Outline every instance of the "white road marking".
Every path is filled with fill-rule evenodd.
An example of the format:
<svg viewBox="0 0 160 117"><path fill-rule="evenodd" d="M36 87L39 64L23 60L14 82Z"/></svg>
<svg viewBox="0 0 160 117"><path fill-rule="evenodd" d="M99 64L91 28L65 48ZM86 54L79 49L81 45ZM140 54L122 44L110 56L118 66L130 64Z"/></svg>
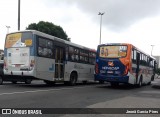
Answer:
<svg viewBox="0 0 160 117"><path fill-rule="evenodd" d="M153 94L160 94L160 91L140 91L140 93L144 93Z"/></svg>
<svg viewBox="0 0 160 117"><path fill-rule="evenodd" d="M5 95L9 95L18 94L31 93L43 92L54 91L67 90L77 89L89 87L100 86L98 85L94 85L92 86L88 86L78 87L66 88L54 89L40 90L26 91L15 92L5 93L0 93L0 96Z"/></svg>

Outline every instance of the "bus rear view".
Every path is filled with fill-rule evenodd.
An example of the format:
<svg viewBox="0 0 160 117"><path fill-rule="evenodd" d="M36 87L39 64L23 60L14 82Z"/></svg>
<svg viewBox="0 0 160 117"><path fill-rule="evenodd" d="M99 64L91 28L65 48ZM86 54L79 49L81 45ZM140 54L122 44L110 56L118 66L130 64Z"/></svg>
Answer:
<svg viewBox="0 0 160 117"><path fill-rule="evenodd" d="M4 80L9 81L13 81L11 82L15 83L18 81L25 81L26 84L30 84L31 82L31 77L35 76L34 75L34 59L33 54L34 56L33 36L32 32L28 32L30 31L26 32L18 32L7 34L5 43L4 56L4 72L5 76Z"/></svg>
<svg viewBox="0 0 160 117"><path fill-rule="evenodd" d="M118 85L120 83L128 83L129 77L127 74L128 74L129 66L129 62L130 58L128 55L127 57L129 48L127 44L101 44L103 45L99 45L97 49L96 63L95 68L95 80L100 82L105 81L110 82L112 86Z"/></svg>

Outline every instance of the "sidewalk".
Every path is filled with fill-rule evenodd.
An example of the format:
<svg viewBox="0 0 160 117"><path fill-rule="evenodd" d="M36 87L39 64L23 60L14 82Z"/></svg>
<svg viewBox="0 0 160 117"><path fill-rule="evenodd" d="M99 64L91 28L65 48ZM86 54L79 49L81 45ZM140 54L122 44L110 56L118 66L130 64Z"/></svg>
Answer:
<svg viewBox="0 0 160 117"><path fill-rule="evenodd" d="M156 88L160 89L160 76L159 78L155 78L154 81L151 82L151 84L152 88Z"/></svg>

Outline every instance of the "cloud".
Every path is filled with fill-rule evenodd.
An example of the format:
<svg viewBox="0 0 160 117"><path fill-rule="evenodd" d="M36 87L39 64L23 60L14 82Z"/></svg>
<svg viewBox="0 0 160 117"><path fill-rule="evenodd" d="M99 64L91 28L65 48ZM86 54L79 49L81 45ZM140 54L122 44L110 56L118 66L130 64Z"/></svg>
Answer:
<svg viewBox="0 0 160 117"><path fill-rule="evenodd" d="M51 7L52 7L52 4L59 4L57 5L63 4L68 5L69 8L72 5L76 5L83 13L88 14L88 16L92 18L93 21L99 23L100 17L98 17L98 12L105 12L105 15L103 15L103 26L112 30L117 31L122 31L128 28L133 24L138 21L145 18L150 17L157 16L155 15L160 14L160 10L159 3L160 5L160 0L46 0L45 3Z"/></svg>

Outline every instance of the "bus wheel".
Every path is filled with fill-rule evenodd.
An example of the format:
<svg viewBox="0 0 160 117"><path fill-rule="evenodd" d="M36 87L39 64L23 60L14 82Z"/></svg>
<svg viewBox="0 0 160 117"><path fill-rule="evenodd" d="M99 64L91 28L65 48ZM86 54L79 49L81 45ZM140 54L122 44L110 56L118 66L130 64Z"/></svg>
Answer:
<svg viewBox="0 0 160 117"><path fill-rule="evenodd" d="M100 84L104 84L104 81L100 80L99 83Z"/></svg>
<svg viewBox="0 0 160 117"><path fill-rule="evenodd" d="M139 89L142 85L142 77L141 77L137 86Z"/></svg>
<svg viewBox="0 0 160 117"><path fill-rule="evenodd" d="M17 81L12 81L13 84L17 84Z"/></svg>
<svg viewBox="0 0 160 117"><path fill-rule="evenodd" d="M64 81L64 85L69 85L69 82L68 81Z"/></svg>
<svg viewBox="0 0 160 117"><path fill-rule="evenodd" d="M56 82L44 80L44 82L48 85L54 85L55 83Z"/></svg>
<svg viewBox="0 0 160 117"><path fill-rule="evenodd" d="M120 85L119 84L118 82L111 82L111 87L115 87Z"/></svg>
<svg viewBox="0 0 160 117"><path fill-rule="evenodd" d="M83 82L82 80L83 84L87 84L87 81L85 79Z"/></svg>
<svg viewBox="0 0 160 117"><path fill-rule="evenodd" d="M154 75L152 75L151 80L152 81L154 81Z"/></svg>
<svg viewBox="0 0 160 117"><path fill-rule="evenodd" d="M151 82L148 82L147 85L151 85Z"/></svg>
<svg viewBox="0 0 160 117"><path fill-rule="evenodd" d="M25 82L25 84L31 84L32 79L31 81L31 79L26 79Z"/></svg>
<svg viewBox="0 0 160 117"><path fill-rule="evenodd" d="M4 84L3 83L3 79L1 75L0 77L0 85Z"/></svg>
<svg viewBox="0 0 160 117"><path fill-rule="evenodd" d="M70 76L69 86L70 84L72 86L76 84L77 80L77 74L74 72L72 72Z"/></svg>

